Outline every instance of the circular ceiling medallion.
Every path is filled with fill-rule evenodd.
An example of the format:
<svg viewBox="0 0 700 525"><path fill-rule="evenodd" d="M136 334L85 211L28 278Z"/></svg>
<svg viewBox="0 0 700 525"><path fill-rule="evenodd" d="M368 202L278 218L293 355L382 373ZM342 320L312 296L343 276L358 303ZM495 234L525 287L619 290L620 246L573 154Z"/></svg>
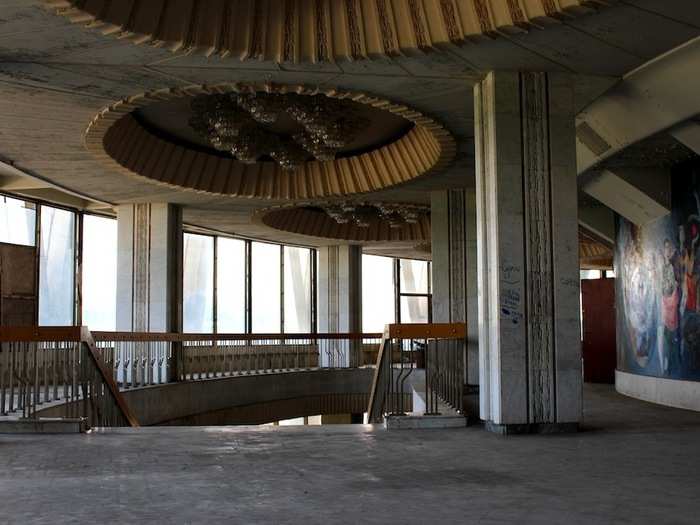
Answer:
<svg viewBox="0 0 700 525"><path fill-rule="evenodd" d="M105 163L121 172L167 186L219 195L270 199L305 200L366 193L396 185L445 168L455 157L455 142L449 133L435 121L410 108L368 95L334 90L323 91L303 86L226 84L158 90L130 97L103 109L90 123L85 134L85 146Z"/></svg>
<svg viewBox="0 0 700 525"><path fill-rule="evenodd" d="M168 48L175 52L200 52L206 55L295 63L361 59L412 54L497 36L503 33L522 32L561 19L590 12L606 4L604 0L422 0L244 0L44 0L45 4L72 21L139 44L147 43Z"/></svg>
<svg viewBox="0 0 700 525"><path fill-rule="evenodd" d="M400 242L410 241L415 244L430 243L430 206L402 203L368 202L363 201L353 202L344 201L305 205L273 207L258 211L253 218L254 222L284 232L316 238L366 243L379 242Z"/></svg>

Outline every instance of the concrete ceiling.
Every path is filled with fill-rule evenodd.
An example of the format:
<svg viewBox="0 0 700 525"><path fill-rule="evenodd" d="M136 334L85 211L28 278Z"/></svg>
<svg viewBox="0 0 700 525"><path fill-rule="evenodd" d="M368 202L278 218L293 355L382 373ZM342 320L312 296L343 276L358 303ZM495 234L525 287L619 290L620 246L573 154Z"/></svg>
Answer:
<svg viewBox="0 0 700 525"><path fill-rule="evenodd" d="M581 18L563 19L554 25L520 34L505 34L487 42L460 46L423 56L385 60L284 66L270 62L226 60L176 54L148 46L135 46L75 25L45 9L40 0L3 0L0 6L0 157L21 171L77 193L83 198L114 204L143 201L166 201L184 205L185 222L223 232L291 242L295 239L251 222L252 211L276 203L207 196L191 192L173 191L108 171L85 150L82 139L86 125L100 109L119 99L149 90L205 83L230 82L268 82L315 85L372 93L413 107L440 121L458 139L459 151L457 162L443 173L373 194L370 199L428 203L428 190L473 186L473 114L472 85L489 69L565 71L577 76L577 107L582 111L627 73L655 57L700 35L700 3L694 0L657 1L653 0L622 0L598 12Z"/></svg>

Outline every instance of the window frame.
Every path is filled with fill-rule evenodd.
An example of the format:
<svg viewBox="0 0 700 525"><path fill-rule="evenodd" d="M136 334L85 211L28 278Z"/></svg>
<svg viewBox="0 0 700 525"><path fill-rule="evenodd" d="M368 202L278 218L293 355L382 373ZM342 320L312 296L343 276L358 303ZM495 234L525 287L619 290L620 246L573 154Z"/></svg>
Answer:
<svg viewBox="0 0 700 525"><path fill-rule="evenodd" d="M279 295L280 307L280 333L285 333L284 292L284 270L285 248L299 248L309 250L310 264L310 280L309 301L311 333L317 333L317 249L312 247L297 245L288 245L262 240L257 240L242 238L230 235L207 233L189 228L183 228L182 235L193 234L212 237L214 241L214 248L213 269L214 273L213 290L214 295L213 302L213 333L220 333L218 327L219 322L218 315L219 306L218 293L218 275L219 239L233 239L245 242L244 280L245 292L244 334L252 334L252 316L253 312L252 279L253 270L252 251L253 243L259 243L279 246L280 252L280 261L279 265L280 277Z"/></svg>
<svg viewBox="0 0 700 525"><path fill-rule="evenodd" d="M431 261L426 261L418 259L394 258L393 262L394 266L394 282L395 318L400 325L403 322L401 318L401 299L405 297L427 298L428 319L428 323L433 323L432 292L432 265ZM414 261L425 262L427 265L427 292L402 292L401 271L401 261Z"/></svg>
<svg viewBox="0 0 700 525"><path fill-rule="evenodd" d="M263 240L251 239L216 233L197 228L184 226L181 233L183 243L185 233L212 237L214 241L213 274L213 332L218 334L218 300L217 296L218 286L218 243L220 238L234 239L245 242L245 333L250 335L252 328L252 242L259 242L280 246L280 285L281 333L284 333L284 247L307 249L310 253L310 298L309 303L311 328L310 333L318 333L318 313L318 250L313 247L291 244L287 245ZM73 307L72 316L74 325L82 325L83 248L84 238L84 216L93 216L117 221L115 216L110 214L84 210L18 194L0 191L0 196L23 201L35 205L35 229L34 246L27 246L34 249L36 263L34 279L36 292L35 325L38 325L41 298L39 294L40 287L41 219L42 206L68 211L74 215L73 249L74 253L73 276ZM184 252L182 255L184 264Z"/></svg>

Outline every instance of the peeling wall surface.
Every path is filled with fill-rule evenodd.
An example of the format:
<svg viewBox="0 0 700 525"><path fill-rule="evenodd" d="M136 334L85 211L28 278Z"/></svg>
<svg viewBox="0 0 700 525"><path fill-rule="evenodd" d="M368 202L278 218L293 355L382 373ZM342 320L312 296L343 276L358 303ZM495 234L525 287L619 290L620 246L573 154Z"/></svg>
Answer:
<svg viewBox="0 0 700 525"><path fill-rule="evenodd" d="M617 237L615 253L618 369L628 373L662 378L700 381L700 261L698 255L700 251L700 162L695 161L679 166L672 175L672 210L670 214L642 227L636 226L619 216L617 220Z"/></svg>

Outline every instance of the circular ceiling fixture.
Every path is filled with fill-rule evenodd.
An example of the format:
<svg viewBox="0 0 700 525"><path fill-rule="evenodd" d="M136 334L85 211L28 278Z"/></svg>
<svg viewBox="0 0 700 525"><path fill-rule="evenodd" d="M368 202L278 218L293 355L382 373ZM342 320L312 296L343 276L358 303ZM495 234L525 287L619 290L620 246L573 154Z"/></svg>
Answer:
<svg viewBox="0 0 700 525"><path fill-rule="evenodd" d="M303 200L343 196L376 191L445 169L455 156L455 141L441 125L411 108L364 94L332 90L323 91L303 86L225 84L160 90L133 96L103 109L90 123L85 134L86 147L109 166L124 173L167 186L219 195L268 199Z"/></svg>
<svg viewBox="0 0 700 525"><path fill-rule="evenodd" d="M345 148L356 140L357 136L369 128L371 121L361 115L357 104L349 100L329 98L323 95L299 95L295 93L276 94L251 92L247 93L229 93L218 95L200 95L192 101L193 116L188 124L218 150L227 152L243 163L253 164L266 154L284 170L294 170L308 160L331 161ZM297 126L291 133L283 134L271 128L285 116Z"/></svg>
<svg viewBox="0 0 700 525"><path fill-rule="evenodd" d="M495 37L501 34L525 32L531 28L540 28L559 19L589 13L607 4L605 0L342 0L332 2L324 0L44 0L45 5L74 22L138 44L147 43L177 52L200 52L206 55L296 63L362 59L413 54Z"/></svg>
<svg viewBox="0 0 700 525"><path fill-rule="evenodd" d="M430 243L430 205L363 201L340 201L305 205L273 207L261 210L254 215L253 221L283 232L318 238L367 243L378 242L405 242L409 241L413 244Z"/></svg>

